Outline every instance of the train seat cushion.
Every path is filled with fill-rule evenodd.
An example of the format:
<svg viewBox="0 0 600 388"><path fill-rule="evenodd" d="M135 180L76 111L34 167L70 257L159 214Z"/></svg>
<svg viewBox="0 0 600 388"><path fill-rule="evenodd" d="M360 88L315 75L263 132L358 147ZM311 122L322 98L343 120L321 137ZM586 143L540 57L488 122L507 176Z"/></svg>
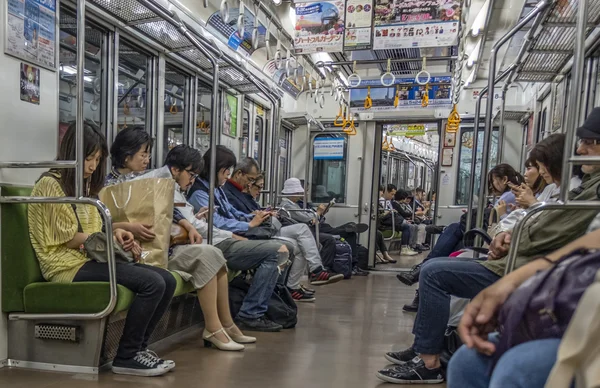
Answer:
<svg viewBox="0 0 600 388"><path fill-rule="evenodd" d="M397 231L394 233L393 234L392 230L383 230L385 231L381 231L384 238L388 239L393 237L395 239L400 239L402 235L402 233L401 231Z"/></svg>
<svg viewBox="0 0 600 388"><path fill-rule="evenodd" d="M107 282L87 282L64 284L47 282L43 279L35 253L30 243L27 219L27 204L2 204L0 209L1 217L1 241L2 249L0 260L2 280L2 309L4 313L16 312L39 313L89 313L100 312L108 304L109 294L109 287ZM118 300L114 313L128 309L135 295L125 287L118 286ZM3 186L0 188L2 196L29 196L32 188ZM172 273L177 282L175 296L193 291L193 286L185 282L178 274Z"/></svg>

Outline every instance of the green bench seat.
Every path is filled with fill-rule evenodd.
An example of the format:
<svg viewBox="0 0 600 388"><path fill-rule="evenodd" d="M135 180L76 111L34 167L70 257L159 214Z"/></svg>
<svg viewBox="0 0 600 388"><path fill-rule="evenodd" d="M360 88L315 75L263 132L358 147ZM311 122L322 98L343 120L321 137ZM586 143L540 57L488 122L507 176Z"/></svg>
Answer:
<svg viewBox="0 0 600 388"><path fill-rule="evenodd" d="M380 232L382 233L384 238L388 239L392 238L395 239L400 239L402 235L402 233L401 231L397 231L394 233L393 234L392 230L387 230Z"/></svg>
<svg viewBox="0 0 600 388"><path fill-rule="evenodd" d="M18 312L33 313L93 313L102 311L108 305L109 295L109 284L105 282L55 283L47 282L43 279L35 253L30 243L27 219L27 204L2 204L0 209L1 215L1 255L0 260L2 280L2 309L4 313ZM135 294L125 287L118 285L118 298L113 314L127 310L131 304ZM29 196L32 188L5 186L0 187L2 196ZM183 281L178 274L172 273L177 282L175 296L194 291L193 285Z"/></svg>

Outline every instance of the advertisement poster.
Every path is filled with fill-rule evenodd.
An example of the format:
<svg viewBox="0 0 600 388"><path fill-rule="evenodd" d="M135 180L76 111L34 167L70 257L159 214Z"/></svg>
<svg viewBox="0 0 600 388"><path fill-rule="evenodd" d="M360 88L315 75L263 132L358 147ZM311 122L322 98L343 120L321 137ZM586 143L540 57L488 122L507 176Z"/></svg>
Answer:
<svg viewBox="0 0 600 388"><path fill-rule="evenodd" d="M229 20L226 24L221 17L220 12L216 12L210 16L207 22L207 27L217 38L242 55L249 56L255 51L253 47L252 37L255 21L255 16L248 8L244 8L244 35L242 40L237 30L237 22L239 14L239 8L229 8ZM265 42L266 28L263 24L259 22L258 33L258 48L265 47Z"/></svg>
<svg viewBox="0 0 600 388"><path fill-rule="evenodd" d="M263 68L263 72L269 76L278 85L286 92L290 94L294 99L297 99L301 92L301 86L297 84L303 81L301 74L305 74L306 78L309 79L309 74L304 72L304 70L301 65L297 72L298 76L294 78L294 74L291 74L291 77L287 77L285 67L280 65L280 69L277 69L276 65L274 60L269 60Z"/></svg>
<svg viewBox="0 0 600 388"><path fill-rule="evenodd" d="M24 63L21 63L20 70L20 99L23 101L34 104L39 105L40 101L40 69Z"/></svg>
<svg viewBox="0 0 600 388"><path fill-rule="evenodd" d="M565 109L565 86L566 80L564 80L557 84L555 91L555 99L554 110L552 118L552 133L558 130L562 127L563 117Z"/></svg>
<svg viewBox="0 0 600 388"><path fill-rule="evenodd" d="M387 135L392 136L414 137L415 136L424 136L426 132L425 125L421 124L396 124L398 125L387 126Z"/></svg>
<svg viewBox="0 0 600 388"><path fill-rule="evenodd" d="M55 52L56 20L56 0L7 0L7 24L5 34L5 53L54 71L56 62Z"/></svg>
<svg viewBox="0 0 600 388"><path fill-rule="evenodd" d="M238 98L232 95L228 94L226 96L226 103L224 107L224 111L223 116L224 120L222 132L225 135L232 137L237 137L237 121L238 113L237 115L238 103Z"/></svg>
<svg viewBox="0 0 600 388"><path fill-rule="evenodd" d="M460 2L455 0L378 0L375 7L373 49L385 49L431 47L450 46L456 44L460 25Z"/></svg>
<svg viewBox="0 0 600 388"><path fill-rule="evenodd" d="M354 89L350 89L350 98L351 110L354 112L399 110L409 108L421 107L421 99L424 92L425 94L425 86L414 85L414 77L401 78L399 76L395 81L396 85L389 87L381 87L381 79L362 80L360 87L371 86L371 95L373 106L368 110L364 108L364 101L367 96L368 88ZM438 76L436 77L431 77L431 83L437 84L441 83L441 85L434 85L430 86L428 91L429 103L428 107L423 109L431 108L452 107L451 94L451 76ZM399 92L399 101L397 109L394 106L395 94Z"/></svg>
<svg viewBox="0 0 600 388"><path fill-rule="evenodd" d="M323 2L296 3L296 22L294 34L294 50L296 54L302 54L318 52L339 52L343 51L344 41L344 28L345 30L344 17L345 13L343 1Z"/></svg>
<svg viewBox="0 0 600 388"><path fill-rule="evenodd" d="M344 51L361 50L371 49L372 45L373 4L372 0L347 0L346 5L346 12L345 17L346 25L344 43Z"/></svg>

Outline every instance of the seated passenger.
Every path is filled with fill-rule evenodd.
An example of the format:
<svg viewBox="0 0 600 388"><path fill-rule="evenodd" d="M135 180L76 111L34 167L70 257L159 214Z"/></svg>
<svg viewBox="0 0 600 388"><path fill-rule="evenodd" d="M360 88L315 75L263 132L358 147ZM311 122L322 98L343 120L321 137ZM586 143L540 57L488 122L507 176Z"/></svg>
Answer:
<svg viewBox="0 0 600 388"><path fill-rule="evenodd" d="M400 254L404 256L413 256L419 253L410 247L410 243L412 236L412 228L406 220L394 207L393 200L397 192L396 186L392 184L388 184L384 189L379 201L378 229L382 231L388 230L392 230L392 222L393 220L395 230L401 232L401 250Z"/></svg>
<svg viewBox="0 0 600 388"><path fill-rule="evenodd" d="M420 253L427 249L420 243L424 241L419 241L419 237L420 231L425 231L425 226L423 223L424 217L420 218L416 214L418 213L413 214L412 204L414 199L413 194L409 191L403 190L399 190L395 193L394 198L391 202L394 208L404 219L410 229L408 246L415 252ZM417 214L425 214L420 212Z"/></svg>
<svg viewBox="0 0 600 388"><path fill-rule="evenodd" d="M314 237L307 225L299 224L283 227L279 230L278 237L287 237L296 244L294 248L294 260L288 277L287 286L299 293L304 292L300 286L300 281L308 262L310 273L309 278L312 285L322 285L336 282L343 279L343 275L330 273L324 269ZM217 146L216 176L215 189L215 203L219 206L214 214L214 226L227 230L233 233L243 233L252 227L257 227L271 217L271 213L260 211L255 214L250 214L238 211L229 202L221 187L227 181L231 168L236 164L236 158L232 151L223 146ZM204 164L199 177L194 184L188 194L190 203L194 206L195 211L208 206L209 198L208 194L210 185L208 180L210 175L210 149L204 154Z"/></svg>
<svg viewBox="0 0 600 388"><path fill-rule="evenodd" d="M50 282L68 283L73 282L109 282L109 272L107 263L93 261L88 258L83 247L87 239L94 234L102 232L103 224L100 214L94 206L80 204L76 205L39 203L28 205L28 218L31 242L37 256L44 279ZM176 280L168 271L138 263L132 264L116 262L116 282L136 294L128 312L119 346L111 368L114 373L142 376L156 376L164 374L175 366L174 362L160 359L147 349L150 336L171 302L176 286ZM85 159L83 171L84 185L84 197L96 198L103 185L106 160L108 153L105 138L93 124L85 122L83 131ZM75 169L52 169L38 180L31 195L35 197L75 197ZM77 160L75 126L71 124L62 140L57 160ZM115 227L114 239L126 251L133 252L138 261L141 249L130 232Z"/></svg>
<svg viewBox="0 0 600 388"><path fill-rule="evenodd" d="M344 239L350 246L352 250L353 260L353 269L355 274L360 276L369 274L357 267L357 257L358 251L357 247L358 233L366 231L369 226L365 224L347 223L335 228L325 222L325 214L326 206L322 204L314 211L308 207L307 212L299 211L303 209L298 204L303 198L305 192L298 178L290 178L284 182L284 186L279 206L284 209L291 210L289 213L292 219L297 222L309 225L314 233L316 233L315 223L319 223L319 240L325 249L323 236L339 236ZM324 256L322 261L327 265L333 265L327 263ZM335 256L335 245L334 248L334 255L331 264Z"/></svg>
<svg viewBox="0 0 600 388"><path fill-rule="evenodd" d="M383 380L396 383L439 382L443 380L441 373L440 354L443 347L445 331L449 316L450 297L472 298L503 276L507 262L507 257L511 236L510 232L502 232L495 237L490 246L490 252L486 261L474 260L460 260L449 258L438 258L431 260L423 266L419 284L421 303L413 329L415 340L413 346L403 351L385 354L388 360L398 364L407 364L408 367L381 370L378 376ZM588 226L597 214L593 209L570 210L551 210L540 213L537 217L530 218L524 227L524 232L517 246L516 268L519 268L541 256L546 255L566 245L584 234ZM584 124L577 132L579 138L577 153L581 155L600 156L600 127L595 124L600 120L600 108L595 108ZM600 185L600 167L591 165L583 165L582 169L585 174L581 186L569 193L569 199L579 201L598 200L598 189Z"/></svg>
<svg viewBox="0 0 600 388"><path fill-rule="evenodd" d="M499 340L499 333L493 332L496 325L489 325L497 319L498 313L504 303L516 289L528 279L540 271L550 268L553 262L578 249L600 249L600 214L591 225L586 235L545 257L533 261L504 277L478 294L466 308L459 326L459 332L465 344L451 358L448 368L448 388L476 388L499 387L530 388L543 388L550 372L557 358L557 352L562 339L558 338L539 339L519 344L502 354L490 375L494 353Z"/></svg>
<svg viewBox="0 0 600 388"><path fill-rule="evenodd" d="M268 331L280 331L282 327L266 318L265 314L278 277L278 265L280 261L287 261L289 254L287 247L282 243L271 241L251 241L227 231L213 228L213 247L205 245L199 246L175 246L169 260L169 269L184 271L181 274L184 279L190 277L186 272L193 272L197 268L185 268L189 265L197 266L201 271L205 265L212 266L211 262L220 263L222 255L230 268L237 271L256 269L252 283L236 318L237 324L245 330ZM108 180L123 179L127 173L145 171L148 165L148 157L151 153L152 141L149 134L142 129L128 128L118 133L111 148L113 167ZM206 327L209 332L206 336L219 330L221 322L227 335L240 344L256 342L256 338L244 336L238 327L233 323L228 306L228 285L225 267L218 275L218 292L226 297L224 301L218 294L218 309L202 304L210 301L203 294L203 289L210 290L211 283L198 290L198 297L205 317ZM190 186L195 174L189 172L192 168L199 169L202 163L201 155L191 147L180 145L170 150L165 163L166 175L171 175L176 181L175 202L187 202L179 190ZM207 237L207 224L196 219L191 204L187 207L174 209L174 221L187 231L192 245ZM209 338L215 338L228 345L224 334L220 333ZM127 223L118 223L125 228L130 228L134 234L139 233ZM151 232L151 225L146 225L147 231L142 231L148 237ZM189 257L192 253L198 256L199 263ZM223 345L213 340L216 346ZM225 349L230 346L220 346Z"/></svg>

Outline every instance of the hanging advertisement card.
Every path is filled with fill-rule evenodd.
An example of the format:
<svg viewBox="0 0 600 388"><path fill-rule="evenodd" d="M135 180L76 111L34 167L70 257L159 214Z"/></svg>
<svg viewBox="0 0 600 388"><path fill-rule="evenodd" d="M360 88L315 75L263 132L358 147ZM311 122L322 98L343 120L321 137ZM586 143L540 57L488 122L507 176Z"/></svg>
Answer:
<svg viewBox="0 0 600 388"><path fill-rule="evenodd" d="M563 119L563 115L565 110L565 87L566 79L556 85L555 93L555 98L554 111L552 117L552 132L559 130L562 126Z"/></svg>
<svg viewBox="0 0 600 388"><path fill-rule="evenodd" d="M5 53L54 71L56 66L55 44L56 40L56 0L5 0L7 20L5 35Z"/></svg>
<svg viewBox="0 0 600 388"><path fill-rule="evenodd" d="M409 108L421 107L421 100L426 88L424 85L415 85L413 77L402 78L398 77L395 81L395 85L388 87L381 87L381 82L379 78L363 80L360 85L361 89L350 89L350 98L351 110L354 112L363 112L386 111L399 110ZM451 94L451 76L436 76L431 78L430 82L435 85L430 86L428 91L429 103L428 107L423 109L431 108L452 107ZM372 86L370 93L373 105L370 109L364 109L364 102L367 96L368 90L365 86ZM398 107L394 107L394 101L397 93L399 98Z"/></svg>
<svg viewBox="0 0 600 388"><path fill-rule="evenodd" d="M207 28L221 41L244 56L250 56L255 50L253 47L252 37L255 21L255 16L248 8L244 8L244 36L240 37L237 28L237 22L239 14L239 8L229 8L229 20L226 24L221 17L220 12L216 12L210 16L207 22ZM259 22L258 27L258 45L257 49L265 47L265 42L266 28L263 24Z"/></svg>
<svg viewBox="0 0 600 388"><path fill-rule="evenodd" d="M40 104L40 69L24 63L21 63L20 70L20 99L23 101L38 105Z"/></svg>
<svg viewBox="0 0 600 388"><path fill-rule="evenodd" d="M296 100L302 91L301 83L305 80L302 78L303 73L307 80L309 79L309 74L305 72L301 65L295 73L299 75L295 78L293 73L290 77L287 77L286 71L284 66L280 66L278 70L274 60L269 60L263 68L263 72L269 77L286 92L290 94Z"/></svg>
<svg viewBox="0 0 600 388"><path fill-rule="evenodd" d="M232 137L237 137L237 120L238 100L234 95L226 94L226 102L224 106L224 110L223 115L224 120L222 132L225 135Z"/></svg>
<svg viewBox="0 0 600 388"><path fill-rule="evenodd" d="M378 0L375 8L373 49L388 49L407 48L451 46L456 44L460 25L460 3L455 0Z"/></svg>
<svg viewBox="0 0 600 388"><path fill-rule="evenodd" d="M313 143L314 150L313 159L316 160L342 160L344 157L344 153L345 139L331 138L316 138Z"/></svg>
<svg viewBox="0 0 600 388"><path fill-rule="evenodd" d="M345 16L346 26L344 36L344 51L361 50L371 49L372 45L373 4L372 0L346 0Z"/></svg>
<svg viewBox="0 0 600 388"><path fill-rule="evenodd" d="M322 2L296 3L296 22L294 30L294 50L296 54L302 53L302 54L318 52L339 52L343 51L344 41L344 1L337 1L333 2Z"/></svg>

